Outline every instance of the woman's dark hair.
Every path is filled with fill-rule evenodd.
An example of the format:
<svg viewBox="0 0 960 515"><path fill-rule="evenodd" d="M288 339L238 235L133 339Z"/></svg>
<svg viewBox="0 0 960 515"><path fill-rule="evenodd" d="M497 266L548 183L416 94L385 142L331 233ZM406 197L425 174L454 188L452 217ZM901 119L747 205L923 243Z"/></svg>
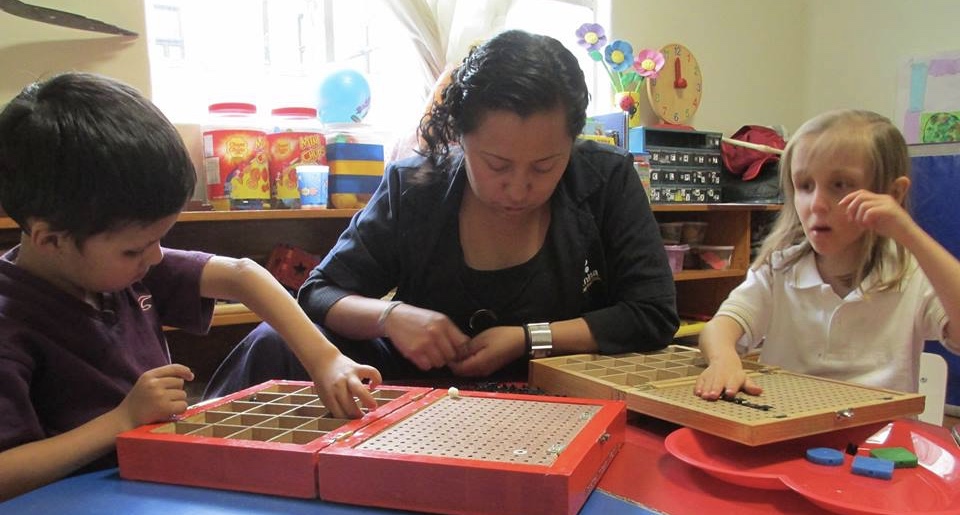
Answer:
<svg viewBox="0 0 960 515"><path fill-rule="evenodd" d="M194 166L178 132L157 108L132 87L102 76L83 73L66 73L25 87L0 113L0 205L25 231L31 218L45 220L56 230L67 231L81 244L87 237L131 223L148 224L180 211L192 194L197 179Z"/></svg>
<svg viewBox="0 0 960 515"><path fill-rule="evenodd" d="M457 142L462 135L472 132L482 121L487 112L497 110L509 111L523 117L562 106L566 113L568 134L574 139L580 133L585 123L589 97L582 69L573 54L554 38L511 29L499 34L471 51L459 67L453 70L450 83L443 92L442 98L421 121L419 132L425 146L420 152L430 158L434 166L443 168L448 158L450 144Z"/></svg>

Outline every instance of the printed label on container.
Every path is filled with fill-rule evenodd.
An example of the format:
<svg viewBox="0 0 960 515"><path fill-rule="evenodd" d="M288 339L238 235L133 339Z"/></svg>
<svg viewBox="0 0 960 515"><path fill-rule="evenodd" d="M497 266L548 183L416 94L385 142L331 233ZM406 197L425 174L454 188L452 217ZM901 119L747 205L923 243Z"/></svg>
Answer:
<svg viewBox="0 0 960 515"><path fill-rule="evenodd" d="M205 131L204 136L205 169L207 176L208 200L237 199L270 199L270 187L266 141L266 134L261 131L237 129Z"/></svg>
<svg viewBox="0 0 960 515"><path fill-rule="evenodd" d="M323 165L327 164L324 138L322 134L313 132L291 132L272 133L268 135L267 139L269 147L269 167L271 184L277 199L295 199L300 197L298 182L297 168L304 165Z"/></svg>

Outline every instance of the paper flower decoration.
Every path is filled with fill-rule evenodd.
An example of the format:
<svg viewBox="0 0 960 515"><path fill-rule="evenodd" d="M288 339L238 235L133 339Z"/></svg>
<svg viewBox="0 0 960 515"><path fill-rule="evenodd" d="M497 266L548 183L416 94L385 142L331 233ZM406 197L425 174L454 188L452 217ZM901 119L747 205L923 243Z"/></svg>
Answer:
<svg viewBox="0 0 960 515"><path fill-rule="evenodd" d="M658 51L650 49L643 49L634 56L632 44L623 40L615 40L606 45L608 38L602 26L594 23L585 23L578 28L576 32L580 46L584 47L593 60L602 64L609 77L614 90L618 93L631 92L639 93L641 86L647 77L656 78L664 64L664 55Z"/></svg>

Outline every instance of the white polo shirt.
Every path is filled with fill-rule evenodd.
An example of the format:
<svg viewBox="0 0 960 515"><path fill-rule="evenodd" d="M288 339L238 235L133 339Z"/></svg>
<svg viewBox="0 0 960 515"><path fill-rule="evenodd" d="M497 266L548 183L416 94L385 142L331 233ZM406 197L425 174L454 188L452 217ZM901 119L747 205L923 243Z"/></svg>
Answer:
<svg viewBox="0 0 960 515"><path fill-rule="evenodd" d="M745 281L733 291L720 307L717 314L731 317L739 323L746 333L737 346L742 350L752 349L762 342L760 361L795 372L907 392L917 392L919 363L925 340L943 340L948 319L930 283L911 255L908 264L910 272L899 290L864 295L857 288L841 299L822 279L816 267L814 253L810 252L789 268L782 267L783 258L801 251L800 246L794 246L774 255L772 265L748 271ZM878 280L875 272L863 282L873 284ZM885 273L889 274L892 258L886 262Z"/></svg>

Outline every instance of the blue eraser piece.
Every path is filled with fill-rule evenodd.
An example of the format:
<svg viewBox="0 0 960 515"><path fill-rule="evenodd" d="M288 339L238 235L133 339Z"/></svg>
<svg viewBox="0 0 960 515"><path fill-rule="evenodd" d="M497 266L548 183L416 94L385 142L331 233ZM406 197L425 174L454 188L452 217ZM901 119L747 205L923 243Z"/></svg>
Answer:
<svg viewBox="0 0 960 515"><path fill-rule="evenodd" d="M821 447L811 448L806 451L806 459L811 462L819 465L832 466L838 466L843 464L844 460L844 453L836 449Z"/></svg>
<svg viewBox="0 0 960 515"><path fill-rule="evenodd" d="M894 462L887 460L863 456L855 456L851 468L852 473L864 476L882 479L891 479L894 468Z"/></svg>

